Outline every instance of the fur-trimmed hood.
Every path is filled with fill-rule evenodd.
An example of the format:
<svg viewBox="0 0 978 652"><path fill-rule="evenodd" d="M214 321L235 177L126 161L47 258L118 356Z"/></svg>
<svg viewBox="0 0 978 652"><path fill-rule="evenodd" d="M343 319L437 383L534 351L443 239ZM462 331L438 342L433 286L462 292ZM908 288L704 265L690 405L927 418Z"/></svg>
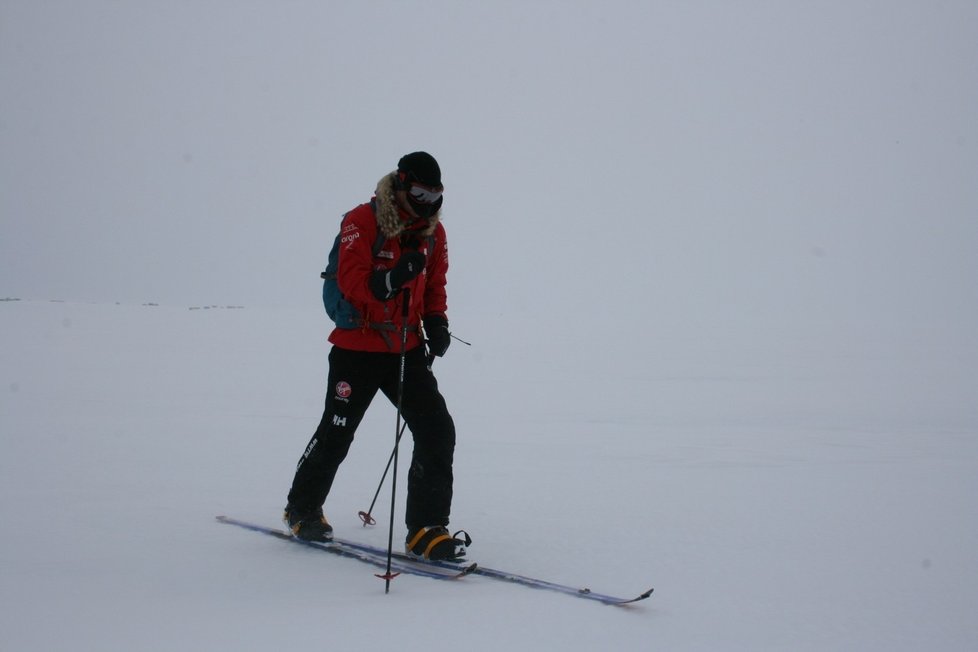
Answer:
<svg viewBox="0 0 978 652"><path fill-rule="evenodd" d="M375 208L376 218L379 230L389 239L397 238L404 234L406 223L401 219L395 195L395 171L386 175L378 182L375 193ZM432 235L435 231L440 220L441 209L432 216L427 219L428 225L420 234L425 237Z"/></svg>

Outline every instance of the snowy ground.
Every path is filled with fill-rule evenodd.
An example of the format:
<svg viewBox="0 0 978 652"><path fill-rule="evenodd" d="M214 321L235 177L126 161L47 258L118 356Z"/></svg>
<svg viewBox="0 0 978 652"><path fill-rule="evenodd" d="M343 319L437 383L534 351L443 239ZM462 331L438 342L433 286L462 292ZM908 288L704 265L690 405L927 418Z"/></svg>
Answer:
<svg viewBox="0 0 978 652"><path fill-rule="evenodd" d="M0 333L0 651L340 650L978 651L978 304L978 37L978 5L972 0L841 0L834 2L438 1L419 2L0 0L0 300ZM412 576L397 579L389 596L369 567L219 524L217 513L277 525L295 464L320 416L328 352L318 276L342 213L364 200L403 154L420 149L433 153L442 166L451 257L448 317L461 338L435 367L459 430L454 524L473 533L472 556L484 564L623 595L655 587L653 598L625 611L473 577L450 585ZM387 532L359 527L394 440L395 410L377 402L365 421L326 507L339 534L383 545Z"/></svg>
<svg viewBox="0 0 978 652"><path fill-rule="evenodd" d="M493 315L466 316L472 348L456 344L436 368L459 427L455 524L474 534L473 557L486 564L624 595L655 586L654 597L630 610L611 608L476 577L452 584L411 577L398 578L388 596L370 568L216 523L219 512L276 525L296 460L319 416L325 366L324 317L313 302L308 310L99 304L23 300L0 302L0 601L0 649L7 651L354 649L591 650L972 650L978 648L978 518L974 509L978 486L978 355L972 339L919 330L911 340L887 341L885 331L848 344L782 329L741 338L732 330L665 329L639 346L571 349L572 332L531 340L500 339ZM385 529L362 530L355 513L369 503L393 439L394 410L378 401L369 414L326 508L341 535L384 544Z"/></svg>

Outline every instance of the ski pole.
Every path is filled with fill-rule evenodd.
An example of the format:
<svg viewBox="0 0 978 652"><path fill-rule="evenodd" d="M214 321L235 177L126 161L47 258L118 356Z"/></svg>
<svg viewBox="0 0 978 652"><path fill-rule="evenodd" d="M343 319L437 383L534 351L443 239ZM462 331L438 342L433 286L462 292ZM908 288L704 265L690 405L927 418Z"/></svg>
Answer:
<svg viewBox="0 0 978 652"><path fill-rule="evenodd" d="M403 293L401 346L397 399L397 418L395 432L395 442L393 454L393 466L390 515L386 574L381 578L385 580L385 594L389 593L390 582L397 575L391 572L393 549L393 536L396 500L396 494L399 440L402 432L401 426L406 363L406 353L410 300L410 288L404 288Z"/></svg>
<svg viewBox="0 0 978 652"><path fill-rule="evenodd" d="M431 353L429 347L429 351L427 355L427 367L428 371L432 371L433 363L436 357L435 354ZM451 333L449 333L450 338L454 339L470 347L472 344L458 337Z"/></svg>
<svg viewBox="0 0 978 652"><path fill-rule="evenodd" d="M368 510L358 512L359 517L363 523L363 527L371 526L377 524L372 515L372 511L375 505L392 463L394 459L395 451L403 434L406 427L406 423L401 426L395 442L395 449L392 450L388 460L381 479L376 490L372 501Z"/></svg>
<svg viewBox="0 0 978 652"><path fill-rule="evenodd" d="M383 473L368 510L364 511L359 511L358 515L362 522L364 527L376 525L376 522L372 515L372 512L395 456L395 452L403 434L407 424L402 424L396 438L394 451L392 450ZM427 361L427 369L431 371L435 358L434 354L428 353L426 357ZM450 333L452 338L468 346L472 344Z"/></svg>

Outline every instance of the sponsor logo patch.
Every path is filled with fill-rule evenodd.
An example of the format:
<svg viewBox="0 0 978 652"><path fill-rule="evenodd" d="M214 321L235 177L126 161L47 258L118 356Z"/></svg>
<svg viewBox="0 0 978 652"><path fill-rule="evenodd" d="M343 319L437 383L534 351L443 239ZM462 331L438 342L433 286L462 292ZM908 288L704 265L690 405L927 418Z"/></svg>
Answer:
<svg viewBox="0 0 978 652"><path fill-rule="evenodd" d="M359 239L360 235L359 231L357 231L352 233L343 235L341 237L341 243L345 245L346 249L351 249L353 246L355 241Z"/></svg>
<svg viewBox="0 0 978 652"><path fill-rule="evenodd" d="M335 389L337 397L342 398L349 398L352 393L352 388L350 384L345 381L341 381L336 385Z"/></svg>

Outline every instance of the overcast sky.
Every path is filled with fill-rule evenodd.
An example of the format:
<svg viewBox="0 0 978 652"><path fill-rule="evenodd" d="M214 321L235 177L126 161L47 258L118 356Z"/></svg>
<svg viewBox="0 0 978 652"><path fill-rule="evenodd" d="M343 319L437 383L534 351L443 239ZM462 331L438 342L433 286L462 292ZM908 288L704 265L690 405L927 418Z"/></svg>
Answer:
<svg viewBox="0 0 978 652"><path fill-rule="evenodd" d="M943 323L962 333L978 329L978 3L965 1L712 2L268 2L228 0L104 1L0 0L0 297L134 303L316 306L321 268L342 213L369 198L377 181L406 152L425 148L441 161L446 189L444 213L451 248L450 313L457 322L494 310L501 318L548 312L556 320L623 324L729 322Z"/></svg>

